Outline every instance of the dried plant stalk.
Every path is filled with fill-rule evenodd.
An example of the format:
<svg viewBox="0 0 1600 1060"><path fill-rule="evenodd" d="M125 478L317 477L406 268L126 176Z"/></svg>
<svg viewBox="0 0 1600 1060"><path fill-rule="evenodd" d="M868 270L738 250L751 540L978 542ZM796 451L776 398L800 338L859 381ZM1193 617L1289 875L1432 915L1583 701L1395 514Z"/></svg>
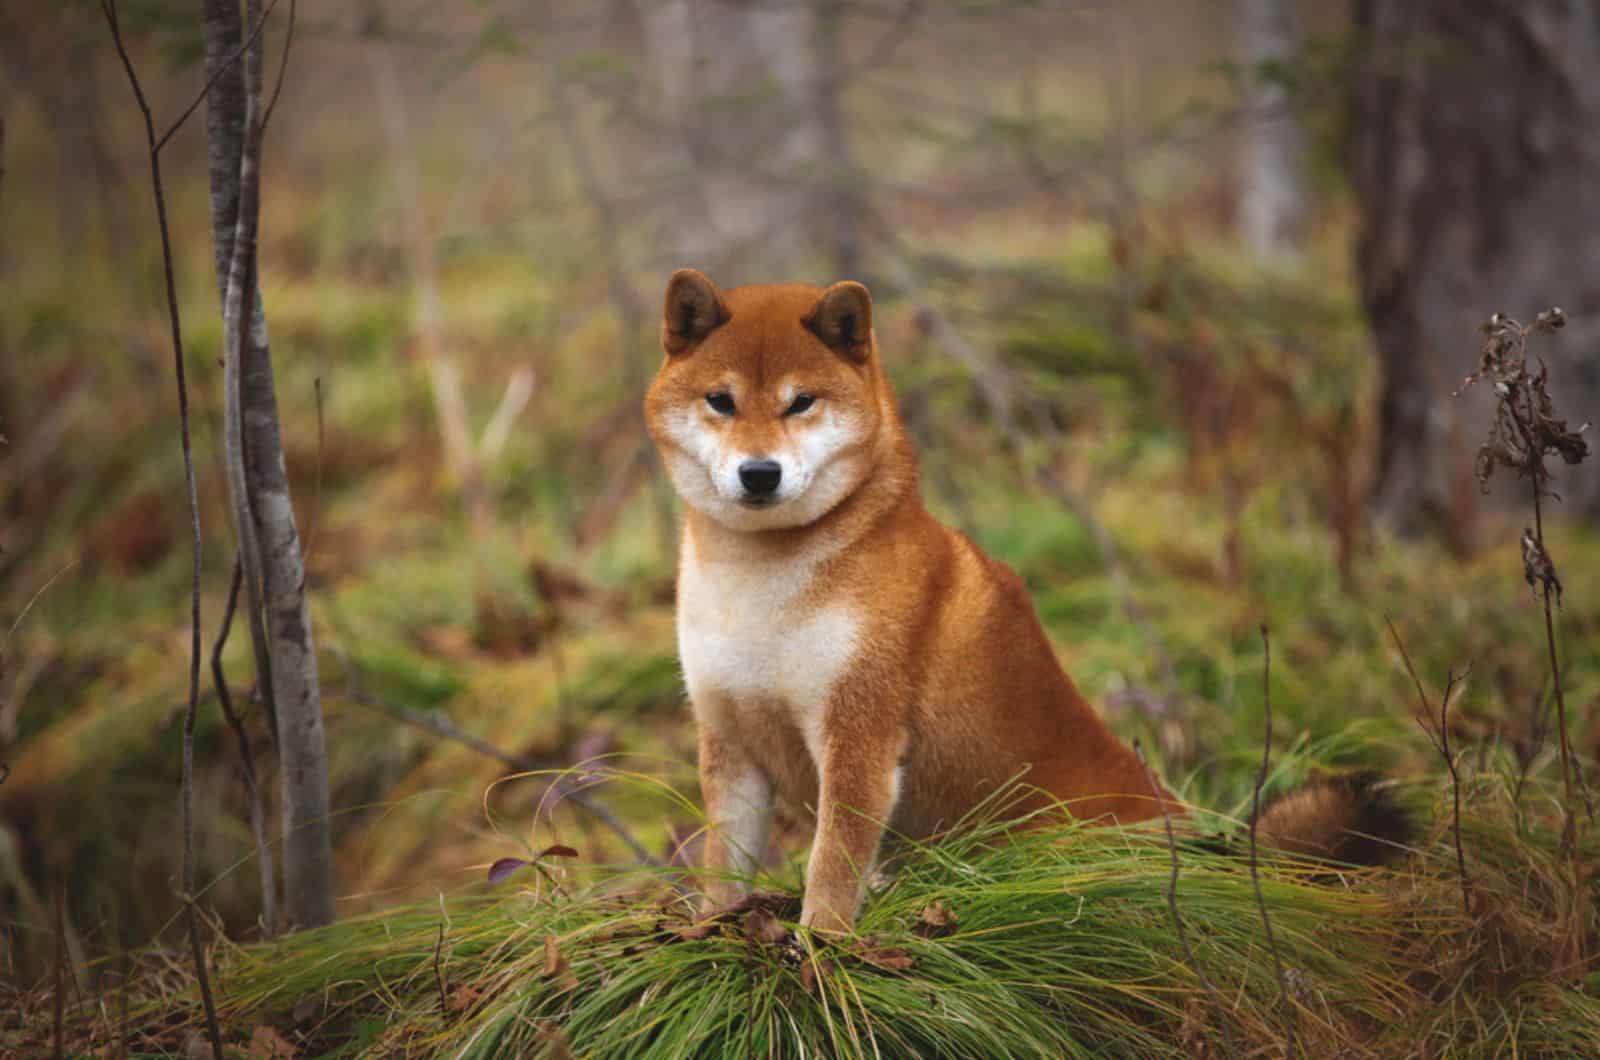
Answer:
<svg viewBox="0 0 1600 1060"><path fill-rule="evenodd" d="M1588 422L1570 430L1566 420L1556 415L1549 387L1548 368L1540 358L1535 369L1528 364L1527 340L1533 333L1554 331L1566 325L1565 313L1558 307L1551 307L1526 325L1497 312L1484 326L1478 369L1464 380L1456 395L1483 381L1492 386L1496 401L1495 419L1476 459L1476 474L1485 493L1494 470L1505 467L1530 482L1534 512L1534 527L1525 528L1520 542L1525 579L1542 599L1548 656L1555 694L1564 792L1563 846L1571 850L1575 836L1574 779L1592 821L1594 806L1571 749L1564 692L1555 641L1552 601L1560 607L1562 586L1543 537L1542 503L1545 496L1560 497L1548 488L1550 474L1545 458L1557 454L1567 465L1579 465L1590 453L1584 436Z"/></svg>

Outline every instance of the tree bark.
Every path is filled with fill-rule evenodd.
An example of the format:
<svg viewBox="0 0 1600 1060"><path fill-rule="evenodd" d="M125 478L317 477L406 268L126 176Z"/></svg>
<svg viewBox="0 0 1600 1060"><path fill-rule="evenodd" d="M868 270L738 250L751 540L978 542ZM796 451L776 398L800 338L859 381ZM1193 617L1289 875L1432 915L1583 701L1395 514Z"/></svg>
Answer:
<svg viewBox="0 0 1600 1060"><path fill-rule="evenodd" d="M261 578L257 600L247 600L264 624L268 666L259 676L271 683L282 784L284 911L291 927L308 927L332 922L334 903L328 785L318 672L306 598L304 569L283 456L269 344L256 275L262 129L263 42L259 35L243 57L239 74L229 71L219 77L207 99L213 236L219 262L226 261L224 292L224 352L230 492L242 551L254 537ZM231 60L243 36L237 4L222 0L202 0L208 77ZM253 28L261 17L260 0L246 0L244 23Z"/></svg>
<svg viewBox="0 0 1600 1060"><path fill-rule="evenodd" d="M1300 48L1301 34L1293 0L1236 0L1236 22L1240 60L1257 86L1250 94L1238 187L1238 219L1245 242L1260 259L1273 264L1292 265L1298 261L1307 200L1303 172L1304 138L1298 121L1289 110L1289 96L1284 86L1268 75L1268 66L1289 61Z"/></svg>
<svg viewBox="0 0 1600 1060"><path fill-rule="evenodd" d="M237 6L202 0L206 75L211 84L206 107L210 217L218 292L224 315L239 197L239 164L244 136L245 104L244 63L228 61L237 53L244 39ZM276 712L262 596L261 557L253 520L248 517L248 488L244 480L242 417L232 412L225 419L225 462L242 567L246 618L260 694L268 715L270 735L276 751L278 744ZM251 325L265 331L264 312L257 291ZM229 404L238 392L236 381L225 383Z"/></svg>
<svg viewBox="0 0 1600 1060"><path fill-rule="evenodd" d="M1476 364L1478 326L1498 310L1526 318L1554 304L1567 309L1570 325L1546 350L1557 404L1579 421L1600 416L1600 198L1592 193L1600 183L1600 78L1600 0L1358 0L1353 17L1364 55L1352 81L1352 129L1348 164L1364 219L1357 254L1363 294L1384 367L1375 507L1382 519L1403 529L1439 523L1462 549L1472 546L1480 496L1471 465L1490 418L1492 397L1482 388L1450 396ZM1553 483L1571 510L1600 515L1600 477L1562 468L1565 480Z"/></svg>

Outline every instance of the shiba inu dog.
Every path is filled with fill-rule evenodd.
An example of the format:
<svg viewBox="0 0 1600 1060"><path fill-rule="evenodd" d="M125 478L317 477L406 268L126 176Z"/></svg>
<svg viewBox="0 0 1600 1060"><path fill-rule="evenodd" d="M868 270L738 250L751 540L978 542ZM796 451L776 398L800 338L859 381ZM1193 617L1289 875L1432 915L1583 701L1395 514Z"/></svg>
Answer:
<svg viewBox="0 0 1600 1060"><path fill-rule="evenodd" d="M949 827L997 788L1019 775L1038 792L1019 812L1061 802L1081 819L1133 822L1184 808L1105 725L1061 669L1018 575L930 516L920 498L916 457L877 350L870 294L860 283L760 285L721 290L697 270L674 273L666 290L662 338L666 356L644 402L649 430L687 510L678 577L677 622L681 662L699 733L699 766L710 825L705 848L707 902L714 908L741 897L730 872L752 872L766 848L774 806L780 803L814 813L817 828L806 875L802 923L823 930L849 930L885 827L919 838ZM1270 808L1259 822L1261 835L1302 852L1339 855L1373 801L1366 786L1331 783Z"/></svg>

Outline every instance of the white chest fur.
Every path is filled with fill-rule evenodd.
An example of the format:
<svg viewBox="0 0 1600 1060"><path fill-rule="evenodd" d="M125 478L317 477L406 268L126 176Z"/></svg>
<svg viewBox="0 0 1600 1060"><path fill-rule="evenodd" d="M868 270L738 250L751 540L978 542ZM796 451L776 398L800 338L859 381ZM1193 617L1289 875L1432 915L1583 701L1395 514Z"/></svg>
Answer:
<svg viewBox="0 0 1600 1060"><path fill-rule="evenodd" d="M813 756L819 755L821 718L829 695L856 653L860 620L846 604L810 602L819 558L726 561L685 548L679 588L677 619L680 657L693 707L702 724L718 724L722 711L784 709L802 733Z"/></svg>

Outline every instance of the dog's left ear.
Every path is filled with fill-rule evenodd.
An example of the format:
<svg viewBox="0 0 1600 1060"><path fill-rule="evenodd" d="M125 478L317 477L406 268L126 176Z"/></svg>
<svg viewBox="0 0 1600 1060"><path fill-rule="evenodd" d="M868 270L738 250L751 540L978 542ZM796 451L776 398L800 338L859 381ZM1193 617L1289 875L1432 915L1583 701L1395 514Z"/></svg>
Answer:
<svg viewBox="0 0 1600 1060"><path fill-rule="evenodd" d="M802 320L802 324L828 346L852 362L860 364L868 358L872 345L872 308L871 297L865 285L852 281L842 281L832 285L825 290L815 306Z"/></svg>

